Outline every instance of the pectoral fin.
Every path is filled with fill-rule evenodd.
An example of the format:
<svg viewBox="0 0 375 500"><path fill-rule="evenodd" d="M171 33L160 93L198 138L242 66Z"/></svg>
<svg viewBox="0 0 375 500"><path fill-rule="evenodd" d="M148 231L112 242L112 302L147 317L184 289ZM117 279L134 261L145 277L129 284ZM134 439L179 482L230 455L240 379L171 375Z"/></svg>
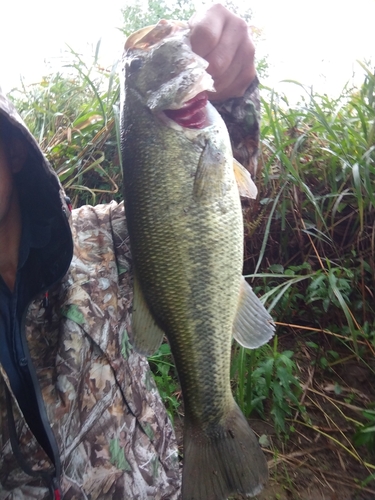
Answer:
<svg viewBox="0 0 375 500"><path fill-rule="evenodd" d="M272 318L265 308L248 283L242 277L242 282L237 312L233 327L233 335L237 342L244 347L252 349L259 347L267 342L273 337L275 327Z"/></svg>
<svg viewBox="0 0 375 500"><path fill-rule="evenodd" d="M131 342L137 352L149 356L153 354L159 347L163 339L164 333L158 326L153 318L146 302L136 275L134 277L134 293L132 319L132 329Z"/></svg>
<svg viewBox="0 0 375 500"><path fill-rule="evenodd" d="M256 186L251 177L249 171L244 168L236 159L233 159L233 164L234 172L240 196L252 199L256 199L258 191Z"/></svg>
<svg viewBox="0 0 375 500"><path fill-rule="evenodd" d="M201 155L195 176L193 191L193 196L196 201L200 203L209 203L213 200L222 198L227 188L226 187L223 181L223 171L226 159L222 152L213 144L211 140L208 140Z"/></svg>

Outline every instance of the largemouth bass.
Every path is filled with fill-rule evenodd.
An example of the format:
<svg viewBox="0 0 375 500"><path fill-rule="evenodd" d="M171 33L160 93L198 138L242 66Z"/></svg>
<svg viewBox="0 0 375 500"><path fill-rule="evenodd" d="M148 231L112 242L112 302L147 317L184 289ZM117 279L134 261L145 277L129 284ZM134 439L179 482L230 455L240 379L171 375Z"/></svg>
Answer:
<svg viewBox="0 0 375 500"><path fill-rule="evenodd" d="M268 478L267 463L254 434L233 398L230 385L230 362L232 334L244 347L257 348L273 336L274 326L270 316L242 276L243 256L243 223L239 192L233 170L240 174L242 190L246 188L249 196L256 196L256 189L247 172L241 167L234 165L228 132L221 117L207 101L206 91L212 88L212 80L206 71L208 63L193 53L189 45L189 29L185 23L160 21L158 25L142 29L129 37L125 47L121 102L121 135L126 213L134 267L134 299L132 323L134 348L148 356L159 347L165 333L170 343L181 385L185 407L182 500L222 500L235 491L250 496L258 494Z"/></svg>

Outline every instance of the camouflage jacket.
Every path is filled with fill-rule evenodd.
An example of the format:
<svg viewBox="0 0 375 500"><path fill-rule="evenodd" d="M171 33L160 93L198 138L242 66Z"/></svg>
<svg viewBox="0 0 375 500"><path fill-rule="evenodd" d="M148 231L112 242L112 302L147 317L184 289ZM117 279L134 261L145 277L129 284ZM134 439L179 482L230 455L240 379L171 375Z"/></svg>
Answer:
<svg viewBox="0 0 375 500"><path fill-rule="evenodd" d="M35 193L32 203L41 205L41 213L55 211L56 228L52 228L52 240L57 242L51 252L40 291L29 306L22 330L28 355L28 361L36 389L39 408L54 450L54 461L42 448L30 429L11 388L5 369L0 365L0 500L89 499L140 499L178 499L180 486L180 474L176 442L173 430L157 390L146 359L134 352L129 341L132 302L131 263L123 204L112 203L95 207L85 206L73 211L68 224L69 213L59 181L13 107L0 91L0 118L7 121L11 129L28 141L29 159L24 174L29 191ZM248 168L254 170L259 132L257 87L254 83L243 98L233 99L217 106L230 129L235 156ZM72 258L70 229L75 247ZM48 303L44 298L48 288Z"/></svg>
<svg viewBox="0 0 375 500"><path fill-rule="evenodd" d="M59 449L61 465L61 489L64 499L177 499L180 483L177 449L172 428L157 391L146 359L134 352L128 340L128 333L132 293L128 244L123 206L113 203L94 207L85 206L72 212L72 227L74 242L74 256L69 271L58 286L49 291L49 304L46 308L42 296L38 297L29 308L26 324L26 334L32 360L36 369L48 418ZM42 478L29 476L20 466L9 441L5 400L6 375L2 372L0 383L1 418L0 499L38 499L51 498ZM28 428L20 413L17 403L13 398L12 404L19 450L33 471L53 471L53 465Z"/></svg>

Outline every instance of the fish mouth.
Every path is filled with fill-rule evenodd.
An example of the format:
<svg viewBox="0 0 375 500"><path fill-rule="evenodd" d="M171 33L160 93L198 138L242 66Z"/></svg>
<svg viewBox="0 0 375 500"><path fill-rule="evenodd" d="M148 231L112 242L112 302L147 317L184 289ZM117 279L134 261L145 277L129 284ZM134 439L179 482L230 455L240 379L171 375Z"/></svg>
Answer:
<svg viewBox="0 0 375 500"><path fill-rule="evenodd" d="M207 126L209 123L207 111L208 96L207 91L203 91L187 101L178 109L168 109L164 110L164 114L179 125L186 128L195 129L201 129Z"/></svg>

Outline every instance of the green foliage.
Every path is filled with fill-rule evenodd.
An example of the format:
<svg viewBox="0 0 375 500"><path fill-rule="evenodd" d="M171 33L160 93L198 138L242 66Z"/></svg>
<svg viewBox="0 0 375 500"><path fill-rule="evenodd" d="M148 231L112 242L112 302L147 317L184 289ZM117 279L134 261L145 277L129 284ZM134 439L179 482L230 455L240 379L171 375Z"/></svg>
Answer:
<svg viewBox="0 0 375 500"><path fill-rule="evenodd" d="M161 19L167 19L188 20L193 14L195 10L193 3L188 0L176 0L165 3L155 0L149 0L145 2L135 0L134 2L129 4L122 10L124 21L122 30L125 35L128 36L133 32L143 27L155 24Z"/></svg>
<svg viewBox="0 0 375 500"><path fill-rule="evenodd" d="M37 139L48 159L58 175L67 193L72 199L75 206L81 205L88 202L93 204L119 197L121 189L120 148L116 127L119 92L119 85L116 65L108 71L99 66L97 59L100 46L99 42L91 64L86 64L76 52L70 49L68 69L68 75L59 73L46 76L42 82L12 93L12 100L32 133Z"/></svg>
<svg viewBox="0 0 375 500"><path fill-rule="evenodd" d="M373 353L375 304L373 293L375 286L375 254L373 241L375 237L375 133L375 76L368 70L365 80L360 90L345 88L337 99L315 94L296 83L306 93L297 106L290 107L287 98L271 90L263 89L262 151L261 156L260 199L247 212L246 264L245 269L257 294L262 296L276 321L283 325L278 328L280 343L291 325L294 331L310 329L309 342L304 343L317 352L310 362L318 371L333 374L338 365L353 357L374 375L375 369ZM251 354L254 370L251 379L254 385L263 383L265 400L261 391L246 393L246 376L242 387L238 379L237 397L247 411L254 406L261 415L263 401L275 403L275 399L283 394L284 386L280 384L272 388L272 397L267 393L268 387L263 381L265 371L276 362L272 358L267 360L262 348ZM354 443L373 445L373 421L358 429ZM285 429L282 425L288 414L278 409L272 411L276 428ZM333 336L325 343L324 330Z"/></svg>
<svg viewBox="0 0 375 500"><path fill-rule="evenodd" d="M155 354L149 358L149 361L152 372L160 394L162 398L168 414L173 424L175 415L176 415L181 403L179 396L179 386L177 380L177 374L171 353L169 344L163 343Z"/></svg>
<svg viewBox="0 0 375 500"><path fill-rule="evenodd" d="M311 281L307 287L305 300L307 304L311 304L314 302L319 302L318 308L314 308L314 312L318 312L322 306L324 311L327 312L331 304L339 308L341 307L342 303L338 298L339 297L343 300L345 304L350 304L350 295L352 288L352 282L353 274L350 270L346 270L342 268L331 268L328 273L321 270L316 271L312 277Z"/></svg>
<svg viewBox="0 0 375 500"><path fill-rule="evenodd" d="M305 94L298 106L289 107L287 98L271 90L264 89L263 107L262 152L263 180L260 203L247 215L253 220L261 217L262 221L257 233L247 240L247 253L252 256L245 267L252 271L255 288L270 301L270 307L279 321L290 323L300 322L329 329L333 325L348 326L353 343L366 321L371 322L375 312L373 297L375 260L373 243L375 208L375 136L374 77L369 70L360 91L345 88L341 96L335 99L315 94L294 82L290 84L300 86Z"/></svg>
<svg viewBox="0 0 375 500"><path fill-rule="evenodd" d="M125 7L122 11L124 19L122 31L127 37L133 32L143 27L155 24L161 19L174 19L184 21L188 21L196 10L195 4L189 0L170 0L167 4L156 0L147 0L147 2L139 0L134 0ZM220 2L241 17L249 23L252 15L251 10L244 2L240 4L231 0L227 0ZM212 3L207 0L202 0L201 7Z"/></svg>
<svg viewBox="0 0 375 500"><path fill-rule="evenodd" d="M375 449L375 411L371 410L363 411L363 416L366 420L366 423L362 424L358 426L356 434L354 436L354 442L356 446L366 446L373 453Z"/></svg>
<svg viewBox="0 0 375 500"><path fill-rule="evenodd" d="M282 432L287 435L289 431L286 424L286 418L292 416L292 409L301 409L298 398L301 393L301 387L296 374L296 365L292 359L293 351L278 352L278 336L274 337L273 346L267 345L252 351L237 346L232 361L231 377L235 384L235 394L237 402L245 415L249 416L254 410L265 419L267 409L273 417L276 432Z"/></svg>

